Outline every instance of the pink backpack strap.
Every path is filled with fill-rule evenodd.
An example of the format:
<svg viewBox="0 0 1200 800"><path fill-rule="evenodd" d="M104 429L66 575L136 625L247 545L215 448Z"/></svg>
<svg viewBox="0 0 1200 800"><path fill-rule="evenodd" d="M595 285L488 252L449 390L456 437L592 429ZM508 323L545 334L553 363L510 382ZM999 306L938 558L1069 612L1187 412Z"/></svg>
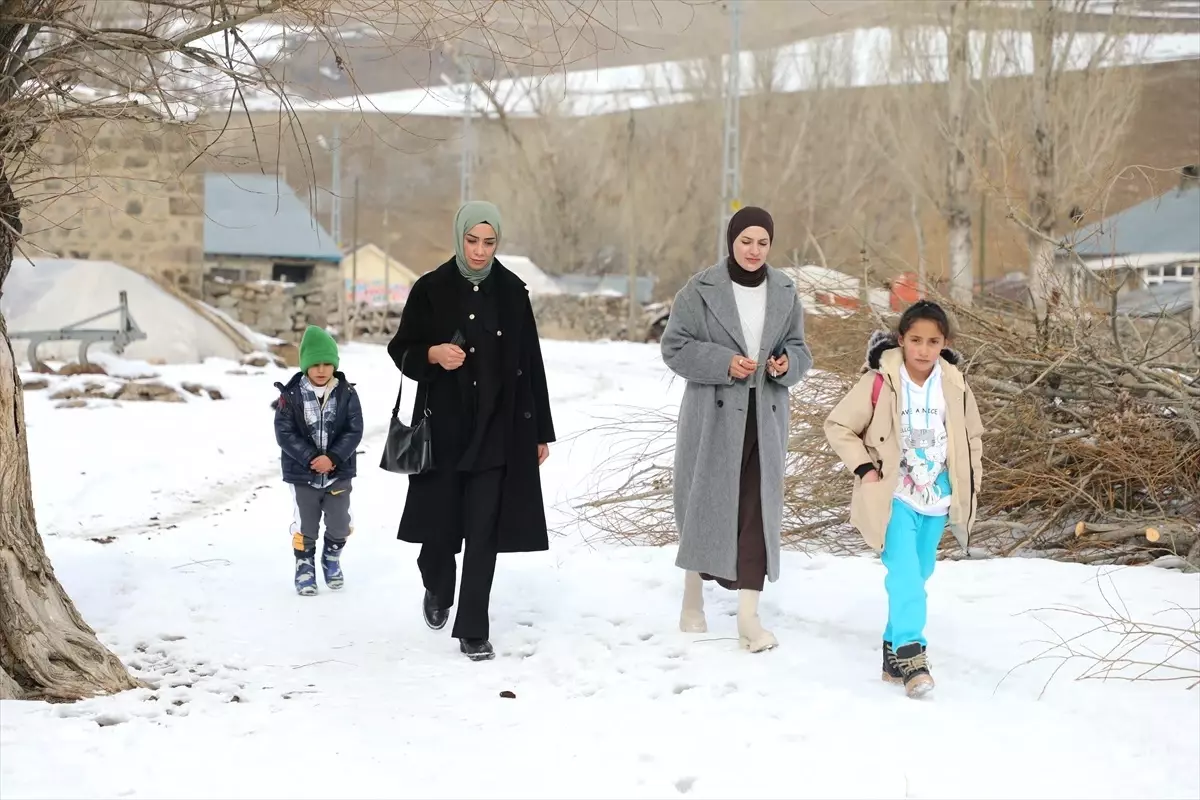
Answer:
<svg viewBox="0 0 1200 800"><path fill-rule="evenodd" d="M872 407L876 407L884 382L883 375L879 372L876 371L872 388L871 399Z"/></svg>

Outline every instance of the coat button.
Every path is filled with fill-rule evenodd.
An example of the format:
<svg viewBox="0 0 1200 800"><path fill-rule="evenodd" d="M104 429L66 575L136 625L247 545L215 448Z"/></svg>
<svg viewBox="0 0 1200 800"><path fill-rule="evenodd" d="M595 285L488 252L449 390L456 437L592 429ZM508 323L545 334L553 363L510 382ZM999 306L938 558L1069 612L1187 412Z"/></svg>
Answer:
<svg viewBox="0 0 1200 800"><path fill-rule="evenodd" d="M473 287L473 291L475 292L479 292L480 290L478 285L476 285Z"/></svg>
<svg viewBox="0 0 1200 800"><path fill-rule="evenodd" d="M777 411L777 409L776 405L773 404L772 406L772 410L773 412Z"/></svg>
<svg viewBox="0 0 1200 800"><path fill-rule="evenodd" d="M502 331L498 330L497 330L496 334L498 337L502 335Z"/></svg>
<svg viewBox="0 0 1200 800"><path fill-rule="evenodd" d="M719 407L723 407L724 403L723 400L718 400L717 402L717 406Z"/></svg>
<svg viewBox="0 0 1200 800"><path fill-rule="evenodd" d="M524 418L527 419L531 419L532 413L527 411L528 412L524 412Z"/></svg>
<svg viewBox="0 0 1200 800"><path fill-rule="evenodd" d="M523 371L521 369L517 369L516 374L519 377L523 375Z"/></svg>
<svg viewBox="0 0 1200 800"><path fill-rule="evenodd" d="M470 320L474 320L475 319L475 315L474 314L470 314L469 317Z"/></svg>

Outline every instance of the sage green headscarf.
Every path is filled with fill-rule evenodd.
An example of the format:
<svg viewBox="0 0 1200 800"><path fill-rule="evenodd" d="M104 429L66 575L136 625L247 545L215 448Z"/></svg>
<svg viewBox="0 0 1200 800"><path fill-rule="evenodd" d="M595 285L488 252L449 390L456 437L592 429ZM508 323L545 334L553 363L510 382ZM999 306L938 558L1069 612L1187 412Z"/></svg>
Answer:
<svg viewBox="0 0 1200 800"><path fill-rule="evenodd" d="M482 270L472 269L464 254L464 238L467 232L476 225L487 222L495 231L498 244L501 237L501 219L499 210L494 204L484 201L470 201L463 205L456 214L454 223L456 263L460 273L470 282L477 285L489 276L494 263L494 256Z"/></svg>

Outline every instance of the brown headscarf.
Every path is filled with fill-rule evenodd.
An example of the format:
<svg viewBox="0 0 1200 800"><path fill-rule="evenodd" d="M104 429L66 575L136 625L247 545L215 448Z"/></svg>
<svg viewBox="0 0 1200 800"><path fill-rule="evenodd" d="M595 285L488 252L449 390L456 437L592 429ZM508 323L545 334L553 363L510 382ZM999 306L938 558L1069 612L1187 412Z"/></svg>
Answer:
<svg viewBox="0 0 1200 800"><path fill-rule="evenodd" d="M731 219L727 231L727 243L728 253L727 264L730 276L734 282L744 286L759 286L765 281L768 275L765 264L757 270L749 271L740 266L734 257L734 242L743 231L751 227L761 227L767 231L769 239L773 240L773 219L767 211L759 207L747 206L736 212Z"/></svg>

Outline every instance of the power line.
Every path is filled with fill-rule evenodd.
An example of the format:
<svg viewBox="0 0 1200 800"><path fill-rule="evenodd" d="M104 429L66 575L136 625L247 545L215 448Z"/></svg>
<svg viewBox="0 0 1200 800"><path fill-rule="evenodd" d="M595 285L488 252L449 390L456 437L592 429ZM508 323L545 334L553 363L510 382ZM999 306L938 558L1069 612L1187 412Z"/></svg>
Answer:
<svg viewBox="0 0 1200 800"><path fill-rule="evenodd" d="M724 257L726 248L725 233L730 219L740 205L740 114L739 109L740 87L740 32L741 0L728 0L730 15L730 50L725 79L725 105L722 180L717 252L719 261Z"/></svg>

